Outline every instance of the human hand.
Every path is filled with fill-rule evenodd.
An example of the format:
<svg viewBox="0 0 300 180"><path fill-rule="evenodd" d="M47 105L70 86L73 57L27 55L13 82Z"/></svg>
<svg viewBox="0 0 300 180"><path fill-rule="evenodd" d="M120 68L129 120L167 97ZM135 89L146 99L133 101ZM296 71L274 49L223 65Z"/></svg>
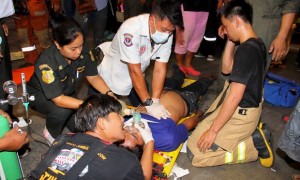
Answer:
<svg viewBox="0 0 300 180"><path fill-rule="evenodd" d="M4 24L3 22L2 27L6 36L8 36L8 30L9 32L7 24L5 22Z"/></svg>
<svg viewBox="0 0 300 180"><path fill-rule="evenodd" d="M279 61L284 59L287 53L288 46L287 45L286 39L281 37L277 36L273 41L270 46L269 49L269 53L272 53L272 60L275 61Z"/></svg>
<svg viewBox="0 0 300 180"><path fill-rule="evenodd" d="M11 118L8 113L7 113L4 111L0 109L0 115L1 115L7 119L10 125L12 123Z"/></svg>
<svg viewBox="0 0 300 180"><path fill-rule="evenodd" d="M2 138L4 145L5 143L3 150L10 151L16 151L20 149L23 145L28 143L29 141L28 137L27 136L27 132L19 132L20 127L16 126L5 134Z"/></svg>
<svg viewBox="0 0 300 180"><path fill-rule="evenodd" d="M52 8L54 12L59 12L61 8L61 0L51 0L51 8Z"/></svg>
<svg viewBox="0 0 300 180"><path fill-rule="evenodd" d="M205 131L199 139L197 143L197 146L201 152L205 153L206 150L210 149L216 138L217 135L218 134L210 129L206 130L208 131Z"/></svg>
<svg viewBox="0 0 300 180"><path fill-rule="evenodd" d="M217 11L219 11L224 5L224 4L223 0L218 0L217 7Z"/></svg>
<svg viewBox="0 0 300 180"><path fill-rule="evenodd" d="M146 110L145 106L140 106L136 108L135 111L141 113L147 114L147 108Z"/></svg>
<svg viewBox="0 0 300 180"><path fill-rule="evenodd" d="M162 119L161 118L165 119L171 115L165 108L162 104L161 106L159 99L157 99L153 98L152 101L153 101L152 105L148 106L145 106L147 110L148 114L152 115L153 116L158 119Z"/></svg>
<svg viewBox="0 0 300 180"><path fill-rule="evenodd" d="M142 123L143 121L144 127L139 126L141 125L135 124L134 123L135 129L136 127L139 131L143 139L144 143L145 144L146 144L151 141L154 141L151 130L149 127L148 122L145 120L141 119Z"/></svg>

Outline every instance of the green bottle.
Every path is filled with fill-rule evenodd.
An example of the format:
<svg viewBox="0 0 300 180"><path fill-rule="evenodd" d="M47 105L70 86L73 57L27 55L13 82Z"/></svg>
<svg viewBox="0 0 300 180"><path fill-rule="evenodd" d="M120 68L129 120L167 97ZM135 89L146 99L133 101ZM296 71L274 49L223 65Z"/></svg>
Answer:
<svg viewBox="0 0 300 180"><path fill-rule="evenodd" d="M145 128L145 126L143 122L141 120L141 114L139 112L133 111L132 115L133 117L133 122L134 124L138 124L140 127Z"/></svg>
<svg viewBox="0 0 300 180"><path fill-rule="evenodd" d="M0 179L5 180L13 180L20 179L23 177L19 159L16 152L6 151L0 151ZM1 114L0 117L0 138L2 138L6 132L10 130L9 124L6 118L4 118Z"/></svg>

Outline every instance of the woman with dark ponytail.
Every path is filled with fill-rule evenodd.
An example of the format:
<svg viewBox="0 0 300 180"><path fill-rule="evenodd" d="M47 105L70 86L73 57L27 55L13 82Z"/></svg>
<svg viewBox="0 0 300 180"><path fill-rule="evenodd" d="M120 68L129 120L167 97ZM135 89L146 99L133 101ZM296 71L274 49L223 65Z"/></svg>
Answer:
<svg viewBox="0 0 300 180"><path fill-rule="evenodd" d="M54 43L41 54L37 60L34 67L34 73L28 84L28 91L35 96L35 101L31 102L30 106L34 109L46 115L46 126L43 133L49 144L51 144L58 135L60 135L66 124L70 131L74 131L74 118L70 118L75 111L83 101L75 97L75 91L83 78L85 77L92 86L101 93L108 93L112 96L114 96L104 81L98 74L96 67L98 67L91 52L84 47L84 39L81 27L74 20L58 15L57 14L50 22L52 29L52 35Z"/></svg>

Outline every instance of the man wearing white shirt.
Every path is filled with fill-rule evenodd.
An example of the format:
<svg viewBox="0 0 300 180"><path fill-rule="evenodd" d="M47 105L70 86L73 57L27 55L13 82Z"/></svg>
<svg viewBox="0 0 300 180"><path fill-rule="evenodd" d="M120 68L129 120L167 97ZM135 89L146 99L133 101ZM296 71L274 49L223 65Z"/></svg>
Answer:
<svg viewBox="0 0 300 180"><path fill-rule="evenodd" d="M142 104L146 106L148 113L152 114L159 118L166 118L169 114L159 102L160 97L166 76L167 69L167 65L171 52L172 41L173 37L172 33L176 28L183 29L182 15L180 9L180 4L173 0L162 0L152 10L151 14L143 14L129 19L123 23L114 38L112 42L105 43L100 45L101 50L104 52L104 59L98 67L98 71L112 91L115 94L128 97L132 105L135 106ZM148 91L144 74L145 70L150 64L150 60L155 60L152 84L152 96Z"/></svg>

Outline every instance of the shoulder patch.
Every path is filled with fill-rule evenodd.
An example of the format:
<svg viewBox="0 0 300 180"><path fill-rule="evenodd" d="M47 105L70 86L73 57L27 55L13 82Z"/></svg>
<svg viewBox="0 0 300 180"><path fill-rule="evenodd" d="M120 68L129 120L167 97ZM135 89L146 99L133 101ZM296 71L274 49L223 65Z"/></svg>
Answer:
<svg viewBox="0 0 300 180"><path fill-rule="evenodd" d="M133 45L132 41L133 35L129 34L130 33L125 33L124 36L124 44L128 47L132 46Z"/></svg>
<svg viewBox="0 0 300 180"><path fill-rule="evenodd" d="M53 83L55 79L53 74L53 70L42 70L42 78L43 82L44 82L48 84L52 83L52 81Z"/></svg>
<svg viewBox="0 0 300 180"><path fill-rule="evenodd" d="M90 57L92 61L95 61L94 55L93 55L92 51L89 51Z"/></svg>

